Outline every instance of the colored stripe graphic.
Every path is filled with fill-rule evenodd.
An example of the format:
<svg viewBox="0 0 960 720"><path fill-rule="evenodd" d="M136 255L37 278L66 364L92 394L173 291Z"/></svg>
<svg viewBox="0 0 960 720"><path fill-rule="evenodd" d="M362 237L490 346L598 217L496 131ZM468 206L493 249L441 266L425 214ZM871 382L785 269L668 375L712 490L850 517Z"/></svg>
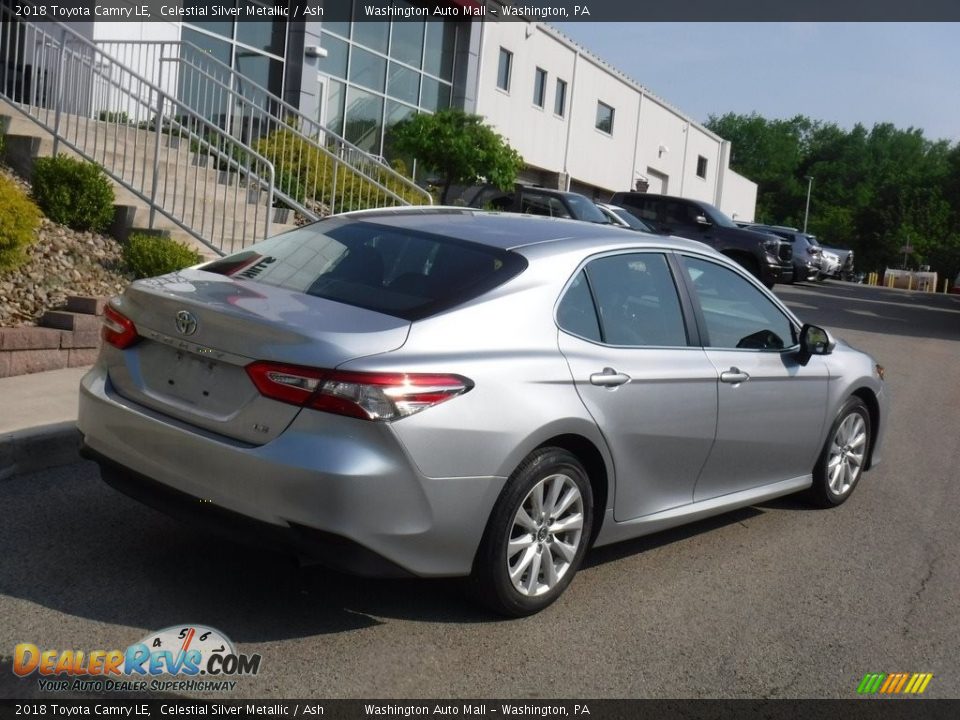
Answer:
<svg viewBox="0 0 960 720"><path fill-rule="evenodd" d="M866 673L857 688L857 694L872 694L876 693L885 694L923 694L933 677L933 673Z"/></svg>
<svg viewBox="0 0 960 720"><path fill-rule="evenodd" d="M877 692L886 675L882 673L867 673L856 691L861 694L871 694Z"/></svg>

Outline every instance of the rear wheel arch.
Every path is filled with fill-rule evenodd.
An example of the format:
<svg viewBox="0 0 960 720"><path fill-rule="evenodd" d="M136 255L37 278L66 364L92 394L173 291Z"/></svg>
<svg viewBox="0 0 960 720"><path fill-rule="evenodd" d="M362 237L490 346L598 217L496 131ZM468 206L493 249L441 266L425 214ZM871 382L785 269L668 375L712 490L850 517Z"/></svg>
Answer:
<svg viewBox="0 0 960 720"><path fill-rule="evenodd" d="M605 458L597 446L589 439L579 434L562 434L543 441L536 449L547 447L559 447L569 452L577 458L586 470L593 494L593 524L590 543L595 540L600 530L604 518L611 489L610 484L611 477Z"/></svg>

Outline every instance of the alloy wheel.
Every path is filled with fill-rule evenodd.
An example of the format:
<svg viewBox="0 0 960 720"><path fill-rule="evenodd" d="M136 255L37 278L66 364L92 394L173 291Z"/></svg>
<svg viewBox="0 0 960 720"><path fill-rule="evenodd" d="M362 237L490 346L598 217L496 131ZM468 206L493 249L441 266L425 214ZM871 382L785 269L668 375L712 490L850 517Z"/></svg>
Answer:
<svg viewBox="0 0 960 720"><path fill-rule="evenodd" d="M862 470L866 450L867 430L864 418L858 413L854 412L847 416L838 427L831 442L827 465L827 479L830 490L837 495L845 495L856 482Z"/></svg>
<svg viewBox="0 0 960 720"><path fill-rule="evenodd" d="M514 588L523 595L532 597L547 593L559 583L569 570L582 542L584 521L583 500L578 486L568 474L556 473L541 479L529 492L515 513L506 552L507 571Z"/></svg>

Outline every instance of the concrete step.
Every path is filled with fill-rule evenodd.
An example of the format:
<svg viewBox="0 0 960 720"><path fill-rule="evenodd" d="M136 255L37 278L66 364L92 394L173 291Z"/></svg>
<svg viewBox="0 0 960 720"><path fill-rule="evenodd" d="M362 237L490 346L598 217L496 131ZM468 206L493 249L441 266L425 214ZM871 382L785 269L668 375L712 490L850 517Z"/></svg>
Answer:
<svg viewBox="0 0 960 720"><path fill-rule="evenodd" d="M101 321L98 316L64 310L54 310L52 311L46 311L41 318L39 324L43 327L64 330L89 331L98 331L101 325Z"/></svg>
<svg viewBox="0 0 960 720"><path fill-rule="evenodd" d="M214 165L215 159L189 151L189 143L161 135L157 201L169 213L223 252L232 252L263 238L267 213L277 213L266 205L266 194L254 187L246 187L247 180L237 173L221 171ZM152 192L156 134L148 130L65 115L61 119L61 127L81 145L89 138L85 152L145 195ZM215 251L157 210L151 224L149 204L118 181L112 179L118 210L112 233L121 240L136 231L160 232L194 247L205 257L216 257ZM0 112L7 130L7 159L22 175L29 177L35 158L53 154L53 135L0 99ZM271 223L271 235L295 228L292 223ZM74 157L84 157L60 143L58 150ZM52 123L52 112L44 119Z"/></svg>
<svg viewBox="0 0 960 720"><path fill-rule="evenodd" d="M98 315L102 315L107 298L84 296L68 296L66 300L65 310L75 314Z"/></svg>

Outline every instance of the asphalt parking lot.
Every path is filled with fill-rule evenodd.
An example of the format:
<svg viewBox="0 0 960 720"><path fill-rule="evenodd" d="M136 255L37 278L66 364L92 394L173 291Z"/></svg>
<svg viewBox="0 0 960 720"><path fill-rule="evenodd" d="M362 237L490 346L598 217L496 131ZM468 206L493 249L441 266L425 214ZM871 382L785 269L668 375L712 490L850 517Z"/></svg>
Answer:
<svg viewBox="0 0 960 720"><path fill-rule="evenodd" d="M283 557L240 547L178 523L115 493L100 482L95 466L85 462L0 482L0 697L40 697L36 679L20 680L10 671L13 647L22 641L53 649L122 649L150 631L181 623L199 623L221 629L245 652L263 655L260 675L242 680L231 697L505 697L526 698L689 697L850 698L865 672L933 672L926 696L960 698L960 529L956 477L960 462L960 298L831 283L776 288L802 318L825 326L882 362L893 397L883 464L867 474L848 504L832 511L812 510L798 498L786 498L661 534L594 551L566 594L543 614L506 622L474 608L454 581L370 581L297 565Z"/></svg>

